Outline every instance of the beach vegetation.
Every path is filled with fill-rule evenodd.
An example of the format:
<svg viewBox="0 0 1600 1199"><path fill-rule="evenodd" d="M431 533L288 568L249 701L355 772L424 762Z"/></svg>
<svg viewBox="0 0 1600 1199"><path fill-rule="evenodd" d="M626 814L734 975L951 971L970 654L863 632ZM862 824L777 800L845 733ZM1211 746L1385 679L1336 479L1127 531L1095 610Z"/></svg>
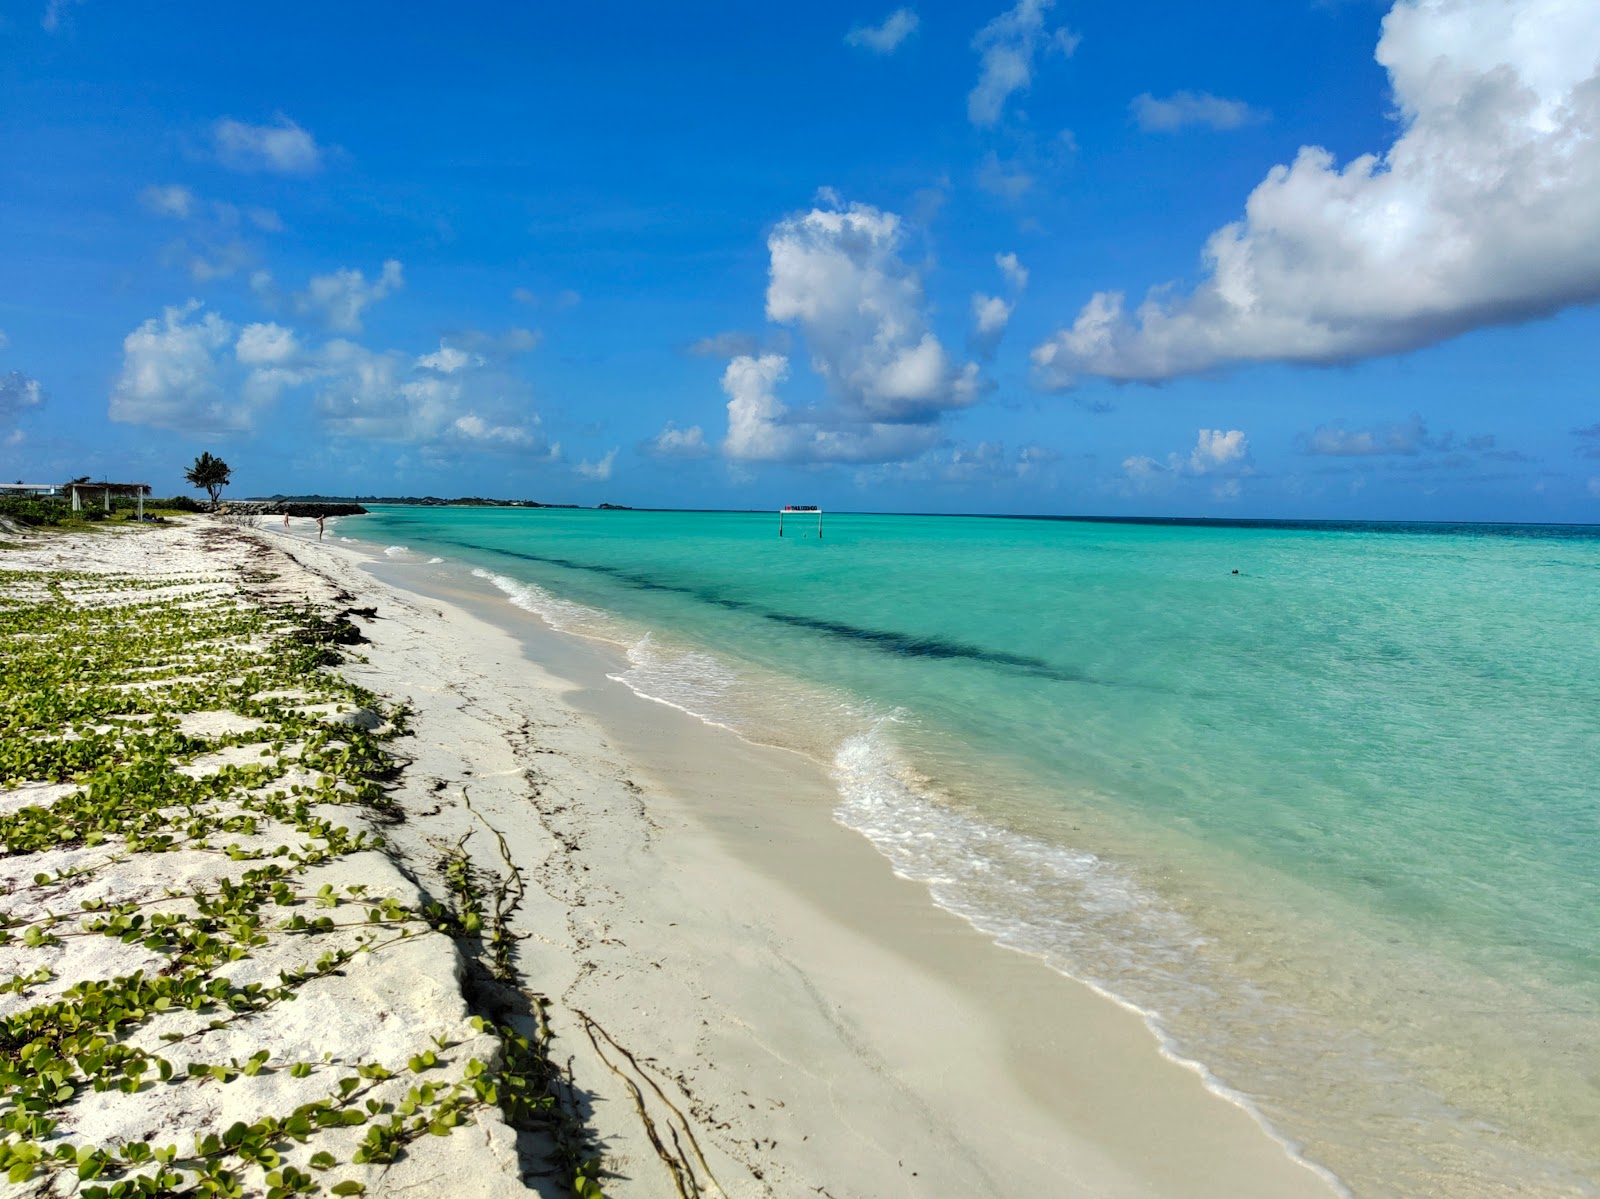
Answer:
<svg viewBox="0 0 1600 1199"><path fill-rule="evenodd" d="M55 532L87 530L105 526L107 522L134 521L138 510L137 498L129 496L113 496L109 514L100 503L88 503L76 512L67 496L40 496L0 495L0 519L35 532ZM186 495L145 499L143 509L146 521L157 523L207 510L202 503Z"/></svg>
<svg viewBox="0 0 1600 1199"><path fill-rule="evenodd" d="M517 978L510 921L524 886L497 831L504 874L473 865L463 839L442 854L447 899L407 902L340 873L352 856L384 850L383 826L399 817L389 790L400 767L388 743L407 731L409 711L346 680L337 669L363 638L347 615L253 598L242 574L147 577L0 569L0 791L48 787L55 798L0 805L0 858L10 882L0 887L0 1013L0 1171L12 1186L29 1183L94 1199L139 1195L363 1195L372 1169L396 1163L420 1137L447 1136L494 1108L514 1127L539 1129L557 1146L554 1162L575 1195L600 1196L600 1174L539 997ZM505 1007L482 1006L463 1029L428 1032L396 1061L282 1058L269 1043L217 1052L218 1033L248 1045L264 1017L320 981L423 935L451 936L478 971L535 1003L534 1028L517 1028ZM151 1128L149 1136L102 1144L69 1134L87 1097L112 1091L131 1098L179 1088L236 1087L280 1073L297 1080L327 1079L321 1096L218 1128ZM125 960L74 955L73 946L114 945L131 967L75 976L68 963ZM336 710L361 709L382 717L378 727L329 720ZM166 876L151 868L177 857L212 865ZM98 887L105 877L159 882Z"/></svg>

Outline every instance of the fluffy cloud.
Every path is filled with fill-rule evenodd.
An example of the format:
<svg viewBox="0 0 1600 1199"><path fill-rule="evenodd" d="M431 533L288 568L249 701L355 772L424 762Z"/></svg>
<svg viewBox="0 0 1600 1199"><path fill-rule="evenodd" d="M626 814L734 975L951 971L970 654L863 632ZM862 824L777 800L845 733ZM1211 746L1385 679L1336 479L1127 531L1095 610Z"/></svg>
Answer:
<svg viewBox="0 0 1600 1199"><path fill-rule="evenodd" d="M992 126L1000 121L1007 101L1015 92L1027 90L1031 84L1035 59L1040 49L1044 47L1070 57L1081 39L1062 26L1046 34L1044 15L1053 5L1053 0L1020 0L1016 7L994 18L977 33L972 44L980 56L979 78L968 97L968 115L973 125Z"/></svg>
<svg viewBox="0 0 1600 1199"><path fill-rule="evenodd" d="M1600 297L1600 62L1595 53L1593 7L1582 0L1399 0L1385 18L1376 58L1388 71L1404 131L1386 153L1363 155L1340 169L1327 149L1306 146L1291 165L1274 167L1247 200L1245 218L1213 233L1203 252L1209 276L1190 294L1157 287L1131 315L1118 291L1095 294L1073 322L1033 352L1041 383L1063 388L1085 373L1120 380L1157 381L1237 362L1280 361L1328 364L1411 350L1478 327L1527 320Z"/></svg>
<svg viewBox="0 0 1600 1199"><path fill-rule="evenodd" d="M1202 429L1198 431L1196 444L1188 454L1169 453L1164 463L1144 454L1126 458L1122 464L1125 489L1145 493L1170 489L1179 480L1207 476L1212 480L1212 494L1219 499L1236 499L1241 492L1241 478L1252 473L1248 440L1242 430Z"/></svg>
<svg viewBox="0 0 1600 1199"><path fill-rule="evenodd" d="M980 292L974 292L970 300L973 323L973 328L969 340L970 349L986 359L995 353L1007 327L1015 305L1015 301L1008 301L1001 297Z"/></svg>
<svg viewBox="0 0 1600 1199"><path fill-rule="evenodd" d="M6 348L9 344L9 336L2 330L0 330L0 349Z"/></svg>
<svg viewBox="0 0 1600 1199"><path fill-rule="evenodd" d="M483 363L469 362L444 375L397 351L380 352L337 338L322 349L315 364L319 384L313 408L331 434L381 441L430 445L466 444L479 448L550 454L554 450L538 431L539 419L532 411L526 385Z"/></svg>
<svg viewBox="0 0 1600 1199"><path fill-rule="evenodd" d="M235 354L238 362L252 366L278 366L298 359L302 352L298 340L291 329L269 322L250 324L241 331L235 345Z"/></svg>
<svg viewBox="0 0 1600 1199"><path fill-rule="evenodd" d="M612 476L614 464L619 451L614 447L597 462L581 461L573 468L580 476L593 481L608 481Z"/></svg>
<svg viewBox="0 0 1600 1199"><path fill-rule="evenodd" d="M788 361L785 356L773 354L757 358L746 355L734 358L725 370L721 385L728 398L728 432L723 445L724 452L731 458L750 460L782 460L792 455L800 432L779 423L788 410L776 396L776 386L788 377Z"/></svg>
<svg viewBox="0 0 1600 1199"><path fill-rule="evenodd" d="M983 338L996 337L1004 331L1015 305L995 296L989 296L982 293L974 293L972 297L972 307L975 329L978 335Z"/></svg>
<svg viewBox="0 0 1600 1199"><path fill-rule="evenodd" d="M482 445L521 449L534 448L542 456L555 457L560 447L549 446L526 427L518 425L495 425L473 413L452 420L445 433L445 440L465 441Z"/></svg>
<svg viewBox="0 0 1600 1199"><path fill-rule="evenodd" d="M941 438L937 426L887 423L864 419L848 423L792 415L776 394L776 386L787 378L788 360L784 355L770 354L758 358L742 357L732 360L723 375L722 386L728 397L728 432L721 449L728 458L743 461L821 462L883 462L907 458L927 450Z"/></svg>
<svg viewBox="0 0 1600 1199"><path fill-rule="evenodd" d="M780 221L769 238L771 269L766 308L769 321L798 326L812 351L813 367L822 375L847 412L859 417L887 421L920 421L971 403L977 394L976 366L954 367L938 339L926 327L921 281L899 258L903 232L898 216L856 203L845 209L816 209Z"/></svg>
<svg viewBox="0 0 1600 1199"><path fill-rule="evenodd" d="M1020 264L1017 255L1013 252L996 254L995 259L996 266L1000 269L1006 280L1013 289L1020 291L1026 288L1029 278L1029 271Z"/></svg>
<svg viewBox="0 0 1600 1199"><path fill-rule="evenodd" d="M855 26L845 37L846 44L882 55L891 54L908 37L918 29L921 20L912 8L901 8L894 11L878 26Z"/></svg>
<svg viewBox="0 0 1600 1199"><path fill-rule="evenodd" d="M484 360L479 356L470 354L460 349L441 342L440 349L432 353L418 357L415 366L444 374L451 374L475 365L482 365Z"/></svg>
<svg viewBox="0 0 1600 1199"><path fill-rule="evenodd" d="M984 355L992 354L997 347L1015 307L1016 300L1009 300L979 292L972 295L971 304L974 326L972 341L974 348ZM1029 272L1020 263L1015 253L995 254L995 262L1016 296L1026 287Z"/></svg>
<svg viewBox="0 0 1600 1199"><path fill-rule="evenodd" d="M111 392L109 415L113 421L145 425L182 432L226 432L250 428L254 417L248 405L229 395L216 355L233 341L234 327L215 312L202 312L200 302L192 300L186 305L165 308L162 318L147 320L124 339L124 364Z"/></svg>
<svg viewBox="0 0 1600 1199"><path fill-rule="evenodd" d="M698 458L706 456L710 451L702 428L698 424L682 430L670 421L647 445L647 449L652 455L665 458Z"/></svg>
<svg viewBox="0 0 1600 1199"><path fill-rule="evenodd" d="M1189 459L1189 468L1192 473L1205 474L1227 469L1243 462L1249 454L1248 440L1241 430L1201 429Z"/></svg>
<svg viewBox="0 0 1600 1199"><path fill-rule="evenodd" d="M331 330L349 333L361 332L363 311L404 285L402 264L395 259L384 261L380 277L369 285L362 271L352 268L342 268L329 274L316 276L311 279L305 292L297 294L295 300L298 311L319 314Z"/></svg>
<svg viewBox="0 0 1600 1199"><path fill-rule="evenodd" d="M249 429L258 413L273 405L287 389L313 390L313 409L327 432L337 436L438 447L467 446L549 455L555 451L540 434L526 383L502 370L494 359L444 344L434 353L416 356L396 351L376 351L341 337L319 345L305 343L292 329L274 322L251 323L240 329L194 302L166 310L160 320L148 320L124 340L124 366L111 395L110 415L116 420L188 432L223 432ZM502 345L508 339L468 332L462 339Z"/></svg>
<svg viewBox="0 0 1600 1199"><path fill-rule="evenodd" d="M768 240L771 263L766 312L770 321L797 327L808 345L813 370L823 379L834 402L830 410L793 414L777 395L777 386L788 377L789 361L786 353L739 353L731 361L721 382L728 399L729 428L722 451L734 459L806 461L888 461L919 453L940 439L935 423L943 413L969 405L980 393L976 364L955 365L927 324L921 280L900 258L903 231L899 216L865 205L832 204L780 220Z"/></svg>
<svg viewBox="0 0 1600 1199"><path fill-rule="evenodd" d="M1228 130L1264 120L1266 115L1242 101L1217 97L1208 93L1180 91L1165 99L1159 99L1146 92L1138 96L1130 103L1130 110L1141 129L1148 132L1174 132L1190 126L1200 126L1215 130Z"/></svg>
<svg viewBox="0 0 1600 1199"><path fill-rule="evenodd" d="M144 188L140 194L140 203L150 212L156 215L183 220L188 220L195 210L196 198L191 190L185 186L173 184L169 185L151 185Z"/></svg>
<svg viewBox="0 0 1600 1199"><path fill-rule="evenodd" d="M315 172L321 165L322 153L311 134L287 117L280 115L273 124L253 125L228 118L217 120L212 130L215 149L220 162L231 169L248 172L262 171L281 174L302 175Z"/></svg>
<svg viewBox="0 0 1600 1199"><path fill-rule="evenodd" d="M43 389L39 381L17 370L0 376L0 428L7 428L15 425L22 414L41 405L44 399Z"/></svg>

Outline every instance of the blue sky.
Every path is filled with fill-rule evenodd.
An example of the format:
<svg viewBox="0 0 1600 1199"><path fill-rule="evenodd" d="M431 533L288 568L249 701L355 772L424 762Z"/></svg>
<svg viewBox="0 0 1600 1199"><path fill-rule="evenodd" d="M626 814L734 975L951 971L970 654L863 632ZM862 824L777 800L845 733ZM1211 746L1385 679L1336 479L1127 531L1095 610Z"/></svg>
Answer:
<svg viewBox="0 0 1600 1199"><path fill-rule="evenodd" d="M113 5L99 0L36 0L0 7L0 474L29 481L89 473L180 490L182 466L207 449L234 466L234 492L478 494L592 504L763 508L790 501L875 510L1600 521L1600 10L1589 0L1171 2L760 6Z"/></svg>

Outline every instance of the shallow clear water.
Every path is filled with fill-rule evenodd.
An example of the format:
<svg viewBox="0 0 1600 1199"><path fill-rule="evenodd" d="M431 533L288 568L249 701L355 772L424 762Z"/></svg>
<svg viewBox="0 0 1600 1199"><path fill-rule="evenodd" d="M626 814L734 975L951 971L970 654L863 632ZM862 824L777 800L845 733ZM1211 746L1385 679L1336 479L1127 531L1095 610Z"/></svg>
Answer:
<svg viewBox="0 0 1600 1199"><path fill-rule="evenodd" d="M390 507L340 528L426 570L470 566L557 626L628 646L627 684L754 738L799 748L829 763L840 786L839 818L872 839L900 872L927 882L934 899L995 936L1144 1010L1168 1051L1191 1061L1359 1195L1600 1194L1600 620L1600 529L1362 526L1232 527L970 518L828 515L822 540L793 519L779 540L775 515Z"/></svg>

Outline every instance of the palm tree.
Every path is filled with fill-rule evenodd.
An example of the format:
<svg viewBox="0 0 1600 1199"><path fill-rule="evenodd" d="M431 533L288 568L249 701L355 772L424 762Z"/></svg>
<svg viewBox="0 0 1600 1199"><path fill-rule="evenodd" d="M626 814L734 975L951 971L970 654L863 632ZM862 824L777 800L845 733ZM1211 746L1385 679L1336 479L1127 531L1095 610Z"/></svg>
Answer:
<svg viewBox="0 0 1600 1199"><path fill-rule="evenodd" d="M231 470L223 460L213 457L209 452L205 452L194 460L193 466L185 472L185 478L194 488L206 490L209 494L212 511L218 509L220 490L230 482Z"/></svg>

